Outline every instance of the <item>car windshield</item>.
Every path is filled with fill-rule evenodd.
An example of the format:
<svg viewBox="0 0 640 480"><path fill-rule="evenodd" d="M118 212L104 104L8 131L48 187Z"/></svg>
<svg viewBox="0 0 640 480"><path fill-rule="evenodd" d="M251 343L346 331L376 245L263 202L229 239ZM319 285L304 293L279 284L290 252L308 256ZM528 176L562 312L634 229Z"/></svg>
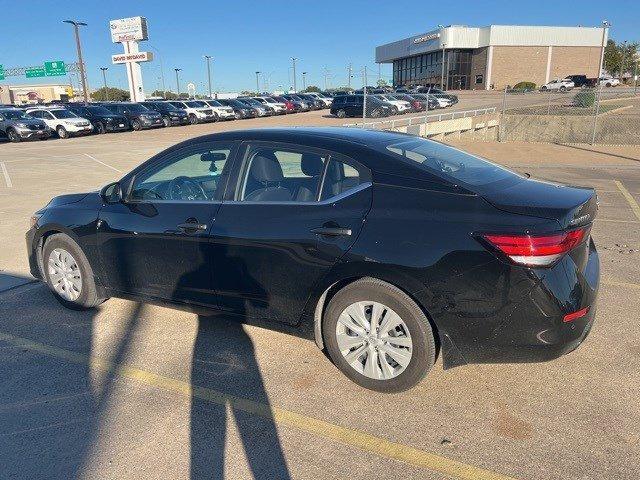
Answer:
<svg viewBox="0 0 640 480"><path fill-rule="evenodd" d="M190 101L185 103L190 107L194 108L198 108L207 107L207 106L204 102L198 101Z"/></svg>
<svg viewBox="0 0 640 480"><path fill-rule="evenodd" d="M22 111L16 110L4 110L0 111L0 116L5 117L3 118L14 120L27 118L23 113Z"/></svg>
<svg viewBox="0 0 640 480"><path fill-rule="evenodd" d="M78 118L78 116L74 113L68 110L53 110L49 112L56 118L59 119Z"/></svg>
<svg viewBox="0 0 640 480"><path fill-rule="evenodd" d="M142 105L134 103L130 104L127 104L125 108L134 113L141 113L149 111L149 109L148 109Z"/></svg>
<svg viewBox="0 0 640 480"><path fill-rule="evenodd" d="M85 108L91 113L98 115L113 115L113 112L112 112L106 108L101 106L89 106Z"/></svg>
<svg viewBox="0 0 640 480"><path fill-rule="evenodd" d="M224 106L221 103L215 100L207 100L207 103L211 106L217 107Z"/></svg>
<svg viewBox="0 0 640 480"><path fill-rule="evenodd" d="M506 180L521 178L519 175L496 164L454 148L421 138L414 138L384 145L386 151L396 155L400 160L416 162L426 170L439 176L449 177L455 183L473 186L485 186Z"/></svg>

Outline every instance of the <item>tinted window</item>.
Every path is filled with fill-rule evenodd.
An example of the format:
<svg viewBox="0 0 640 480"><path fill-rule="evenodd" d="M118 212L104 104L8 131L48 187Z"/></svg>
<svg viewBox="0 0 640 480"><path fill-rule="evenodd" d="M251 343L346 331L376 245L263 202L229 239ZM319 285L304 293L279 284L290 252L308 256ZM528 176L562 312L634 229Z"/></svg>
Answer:
<svg viewBox="0 0 640 480"><path fill-rule="evenodd" d="M9 110L2 110L4 111L0 111L0 115L7 119L20 119L25 117L25 116L22 112L17 110L13 111Z"/></svg>
<svg viewBox="0 0 640 480"><path fill-rule="evenodd" d="M346 193L362 184L370 182L371 178L369 170L362 166L350 160L331 158L327 167L322 189L321 201Z"/></svg>
<svg viewBox="0 0 640 480"><path fill-rule="evenodd" d="M60 119L77 118L76 114L70 111L66 110L55 110L51 112L54 116L55 118Z"/></svg>
<svg viewBox="0 0 640 480"><path fill-rule="evenodd" d="M178 152L172 153L169 159L137 175L134 181L130 196L130 200L163 201L198 201L217 200L222 197L224 183L222 174L227 161L231 155L232 145L209 144L188 147Z"/></svg>
<svg viewBox="0 0 640 480"><path fill-rule="evenodd" d="M517 174L498 165L462 151L439 143L419 138L386 144L386 150L401 160L415 162L428 171L443 177L449 177L456 183L478 186L486 185L504 180L518 178Z"/></svg>
<svg viewBox="0 0 640 480"><path fill-rule="evenodd" d="M302 149L286 147L255 147L250 150L244 171L243 180L237 196L239 200L249 201L280 202L300 202L305 203L317 201L322 176L327 156Z"/></svg>
<svg viewBox="0 0 640 480"><path fill-rule="evenodd" d="M133 103L132 104L128 104L123 108L131 112L136 113L143 113L148 111L148 109L142 105Z"/></svg>

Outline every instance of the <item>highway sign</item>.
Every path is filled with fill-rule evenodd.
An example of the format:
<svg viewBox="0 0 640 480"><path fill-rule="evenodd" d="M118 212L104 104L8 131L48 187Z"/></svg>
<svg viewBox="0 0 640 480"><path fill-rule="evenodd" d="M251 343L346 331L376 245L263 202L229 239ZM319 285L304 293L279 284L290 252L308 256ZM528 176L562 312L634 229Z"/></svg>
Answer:
<svg viewBox="0 0 640 480"><path fill-rule="evenodd" d="M37 68L33 68L27 69L25 70L25 74L26 78L46 77L45 69L41 67L35 67Z"/></svg>
<svg viewBox="0 0 640 480"><path fill-rule="evenodd" d="M0 64L0 80L4 80L5 78L4 68L3 65Z"/></svg>
<svg viewBox="0 0 640 480"><path fill-rule="evenodd" d="M65 65L63 61L45 61L44 66L45 76L63 76L67 74Z"/></svg>

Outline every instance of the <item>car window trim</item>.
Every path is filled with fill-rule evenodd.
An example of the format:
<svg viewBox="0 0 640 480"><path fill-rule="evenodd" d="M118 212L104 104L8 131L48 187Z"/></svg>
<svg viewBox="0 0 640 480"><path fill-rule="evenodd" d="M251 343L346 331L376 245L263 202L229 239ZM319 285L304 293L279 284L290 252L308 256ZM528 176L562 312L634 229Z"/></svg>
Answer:
<svg viewBox="0 0 640 480"><path fill-rule="evenodd" d="M154 203L187 203L191 204L198 203L217 204L223 202L232 177L232 172L239 146L239 142L235 140L227 141L221 139L216 141L208 141L187 145L179 149L168 152L166 158L154 158L150 164L135 173L128 181L127 192L122 203L129 204ZM231 150L220 176L222 177L228 163L229 165L228 174L219 200L197 200L193 201L185 200L164 200L166 199L145 200L131 199L131 194L138 176L154 168L158 165L168 164L175 155L184 150L206 145L214 145L221 144L231 145Z"/></svg>

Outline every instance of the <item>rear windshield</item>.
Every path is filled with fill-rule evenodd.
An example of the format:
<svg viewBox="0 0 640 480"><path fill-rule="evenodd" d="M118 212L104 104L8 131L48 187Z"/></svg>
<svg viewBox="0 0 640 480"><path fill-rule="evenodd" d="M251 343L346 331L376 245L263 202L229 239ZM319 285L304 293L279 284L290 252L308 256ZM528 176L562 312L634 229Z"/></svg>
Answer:
<svg viewBox="0 0 640 480"><path fill-rule="evenodd" d="M493 186L497 183L505 181L511 182L522 178L517 174L489 161L454 148L421 138L413 138L384 145L385 149L402 160L416 163L426 170L440 177L445 178L457 184L480 187Z"/></svg>
<svg viewBox="0 0 640 480"><path fill-rule="evenodd" d="M91 113L98 115L112 115L113 112L101 106L89 106L85 108Z"/></svg>

